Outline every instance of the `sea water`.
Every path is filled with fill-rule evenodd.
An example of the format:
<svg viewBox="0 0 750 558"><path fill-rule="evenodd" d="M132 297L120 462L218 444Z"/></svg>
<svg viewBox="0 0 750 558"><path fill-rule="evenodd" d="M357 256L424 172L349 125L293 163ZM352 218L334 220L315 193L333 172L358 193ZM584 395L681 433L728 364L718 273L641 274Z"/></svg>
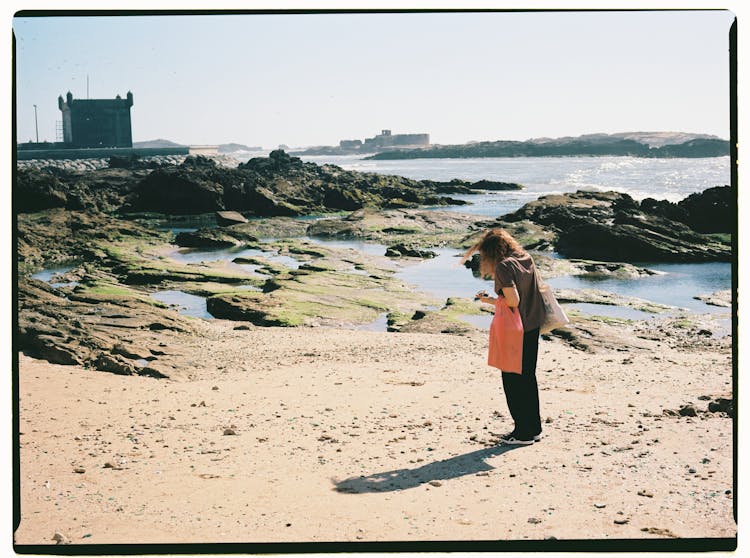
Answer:
<svg viewBox="0 0 750 558"><path fill-rule="evenodd" d="M649 197L676 202L690 195L712 187L730 184L730 157L653 159L632 157L533 157L387 160L366 160L356 156L309 156L301 159L319 164L331 163L348 170L400 176L420 180L448 181L458 179L470 181L488 180L517 183L523 186L522 190L492 192L475 195L449 195L453 198L467 201L472 205L443 207L439 209L497 217L514 211L545 194L573 192L578 190L615 191L626 193L638 201Z"/></svg>
<svg viewBox="0 0 750 558"><path fill-rule="evenodd" d="M690 263L654 263L643 262L635 264L661 273L634 279L595 279L578 276L562 276L548 280L550 287L562 289L597 289L625 296L644 299L649 301L703 313L729 313L727 308L710 305L693 297L731 288L731 264L726 262Z"/></svg>
<svg viewBox="0 0 750 558"><path fill-rule="evenodd" d="M156 300L166 305L174 307L179 313L188 316L206 319L212 319L213 317L207 310L205 297L190 294L176 290L162 290L149 295Z"/></svg>

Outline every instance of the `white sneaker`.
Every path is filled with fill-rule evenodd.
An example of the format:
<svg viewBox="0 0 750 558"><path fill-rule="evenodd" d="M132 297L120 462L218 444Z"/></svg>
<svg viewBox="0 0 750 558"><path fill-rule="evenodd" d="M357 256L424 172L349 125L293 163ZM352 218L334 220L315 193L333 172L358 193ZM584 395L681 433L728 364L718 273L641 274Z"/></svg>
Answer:
<svg viewBox="0 0 750 558"><path fill-rule="evenodd" d="M513 445L529 445L533 444L535 440L533 438L529 439L521 439L512 434L507 435L502 437L501 440L504 444Z"/></svg>

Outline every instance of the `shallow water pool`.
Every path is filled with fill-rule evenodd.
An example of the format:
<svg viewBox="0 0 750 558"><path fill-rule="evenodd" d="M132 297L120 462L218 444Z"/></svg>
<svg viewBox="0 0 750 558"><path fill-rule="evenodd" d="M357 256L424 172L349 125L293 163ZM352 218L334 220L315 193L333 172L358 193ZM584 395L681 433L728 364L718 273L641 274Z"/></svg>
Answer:
<svg viewBox="0 0 750 558"><path fill-rule="evenodd" d="M175 307L178 313L188 316L206 319L215 319L207 310L206 298L176 290L165 290L149 294L152 298L166 305Z"/></svg>

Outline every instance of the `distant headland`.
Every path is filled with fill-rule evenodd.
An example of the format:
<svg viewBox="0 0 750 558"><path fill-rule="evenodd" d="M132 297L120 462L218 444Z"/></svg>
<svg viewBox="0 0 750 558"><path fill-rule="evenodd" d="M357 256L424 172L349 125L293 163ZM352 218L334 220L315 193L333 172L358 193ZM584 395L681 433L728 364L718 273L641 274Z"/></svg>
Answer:
<svg viewBox="0 0 750 558"><path fill-rule="evenodd" d="M729 155L730 149L728 141L714 136L673 132L627 132L614 134L589 134L576 137L550 138L540 138L523 141L510 141L506 140L475 142L456 145L437 145L416 149L403 149L383 151L365 158L383 160L398 159L435 158L523 157L588 156L626 156L656 158L684 158L716 157Z"/></svg>

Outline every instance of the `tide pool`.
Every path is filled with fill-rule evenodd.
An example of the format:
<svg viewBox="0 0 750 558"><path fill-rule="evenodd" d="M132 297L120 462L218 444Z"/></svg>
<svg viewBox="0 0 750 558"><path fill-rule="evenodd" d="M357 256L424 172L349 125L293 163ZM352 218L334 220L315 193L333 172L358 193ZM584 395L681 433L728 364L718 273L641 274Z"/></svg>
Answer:
<svg viewBox="0 0 750 558"><path fill-rule="evenodd" d="M204 297L193 295L177 290L166 290L153 293L150 296L154 299L166 305L176 307L177 312L184 315L194 317L205 319L213 319L213 316L206 310L206 300Z"/></svg>
<svg viewBox="0 0 750 558"><path fill-rule="evenodd" d="M594 279L577 276L563 276L550 279L548 283L551 287L561 289L596 289L687 309L694 312L705 313L727 313L728 309L707 304L693 297L731 288L731 264L722 262L673 264L640 262L635 265L661 272L661 274L633 279Z"/></svg>

